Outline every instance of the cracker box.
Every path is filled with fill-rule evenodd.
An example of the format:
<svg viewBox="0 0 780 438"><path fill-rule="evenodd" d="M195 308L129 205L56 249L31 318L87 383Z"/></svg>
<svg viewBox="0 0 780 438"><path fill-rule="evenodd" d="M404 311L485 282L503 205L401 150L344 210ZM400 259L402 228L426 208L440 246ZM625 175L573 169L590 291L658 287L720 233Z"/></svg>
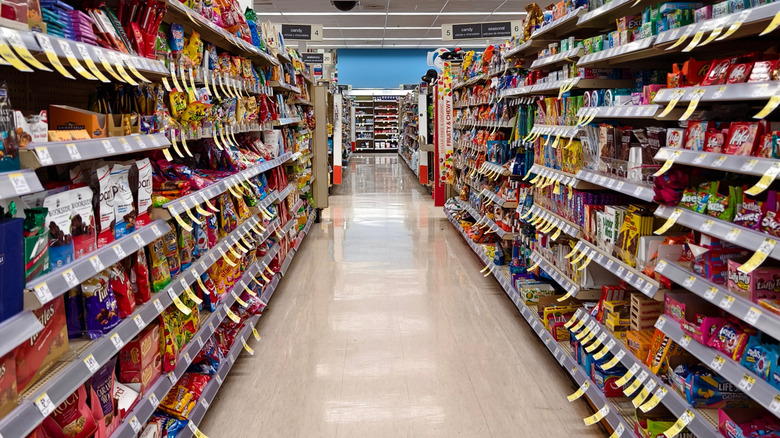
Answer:
<svg viewBox="0 0 780 438"><path fill-rule="evenodd" d="M17 385L20 394L34 383L64 354L68 351L68 339L65 308L63 296L59 296L34 312L44 328L26 342L17 347L14 353L16 363Z"/></svg>
<svg viewBox="0 0 780 438"><path fill-rule="evenodd" d="M120 370L118 378L119 382L129 385L134 384L138 384L138 389L140 393L144 394L150 386L161 374L161 365L162 359L159 353L152 357L151 361L147 366L140 370L134 370L128 371Z"/></svg>
<svg viewBox="0 0 780 438"><path fill-rule="evenodd" d="M158 325L154 324L149 326L145 329L125 346L120 352L119 359L119 364L120 370L125 372L134 371L141 371L149 365L154 363L155 357L159 355L159 340L160 330Z"/></svg>
<svg viewBox="0 0 780 438"><path fill-rule="evenodd" d="M749 274L745 274L737 269L742 265L734 260L728 260L728 290L732 293L740 296L756 303L761 299L766 298L771 299L780 298L780 268L768 267L758 267Z"/></svg>
<svg viewBox="0 0 780 438"><path fill-rule="evenodd" d="M632 294L631 303L630 324L631 330L635 330L639 331L652 329L659 316L663 313L664 307L664 303L660 302L639 294Z"/></svg>
<svg viewBox="0 0 780 438"><path fill-rule="evenodd" d="M16 364L13 353L9 353L0 359L0 418L2 418L17 406L18 393L17 390Z"/></svg>
<svg viewBox="0 0 780 438"><path fill-rule="evenodd" d="M24 260L19 255L23 253L23 220L18 218L0 220L0 285L0 321L5 321L22 311L23 307L24 269Z"/></svg>
<svg viewBox="0 0 780 438"><path fill-rule="evenodd" d="M538 303L540 296L550 296L555 295L556 292L553 286L547 283L523 281L517 281L518 290L526 305L535 305Z"/></svg>

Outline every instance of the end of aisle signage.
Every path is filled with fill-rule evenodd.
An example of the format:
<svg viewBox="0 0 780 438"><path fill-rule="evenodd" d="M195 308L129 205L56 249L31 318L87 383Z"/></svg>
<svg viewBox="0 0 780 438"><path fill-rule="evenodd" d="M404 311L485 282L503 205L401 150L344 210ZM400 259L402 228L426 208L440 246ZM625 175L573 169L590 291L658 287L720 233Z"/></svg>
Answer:
<svg viewBox="0 0 780 438"><path fill-rule="evenodd" d="M497 37L509 37L520 34L523 28L521 20L512 20L514 21L500 22L461 24L456 24L442 25L442 40L447 41L465 39L496 38Z"/></svg>
<svg viewBox="0 0 780 438"><path fill-rule="evenodd" d="M319 53L305 52L301 54L301 60L308 64L324 64L324 53Z"/></svg>
<svg viewBox="0 0 780 438"><path fill-rule="evenodd" d="M322 25L316 24L281 24L282 35L284 39L296 40L300 40L323 41L323 29Z"/></svg>

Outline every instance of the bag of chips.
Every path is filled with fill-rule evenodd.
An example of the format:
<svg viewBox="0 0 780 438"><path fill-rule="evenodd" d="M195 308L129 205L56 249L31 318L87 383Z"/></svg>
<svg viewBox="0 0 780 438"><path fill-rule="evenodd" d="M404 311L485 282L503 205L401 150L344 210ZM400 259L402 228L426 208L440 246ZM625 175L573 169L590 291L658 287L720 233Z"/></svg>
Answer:
<svg viewBox="0 0 780 438"><path fill-rule="evenodd" d="M165 245L164 238L155 239L147 248L149 252L149 259L151 263L151 279L153 290L158 292L166 287L171 281L171 274L167 259L165 255Z"/></svg>
<svg viewBox="0 0 780 438"><path fill-rule="evenodd" d="M117 308L117 302L111 289L110 284L108 271L102 271L93 277L87 280L82 283L82 290L84 301L85 310L84 314L87 333L92 340L97 339L108 333L120 323Z"/></svg>
<svg viewBox="0 0 780 438"><path fill-rule="evenodd" d="M137 205L137 218L136 223L139 228L148 225L151 221L149 213L152 203L152 194L153 188L152 175L153 171L151 163L148 158L136 161L136 166L138 170Z"/></svg>
<svg viewBox="0 0 780 438"><path fill-rule="evenodd" d="M164 243L163 248L164 253L167 260L170 271L170 276L175 277L180 272L181 268L179 259L177 237L176 228L176 224L173 220L169 220L168 222L171 228L162 238Z"/></svg>
<svg viewBox="0 0 780 438"><path fill-rule="evenodd" d="M160 351L162 356L162 372L165 373L172 371L176 366L179 349L179 343L177 338L178 334L178 325L177 316L173 313L181 313L174 309L170 309L163 312L160 317L161 321Z"/></svg>
<svg viewBox="0 0 780 438"><path fill-rule="evenodd" d="M114 194L114 216L115 220L114 231L114 237L118 239L133 232L135 228L137 213L135 209L132 192L129 182L130 166L117 163L112 166L111 171L110 180L111 189Z"/></svg>
<svg viewBox="0 0 780 438"><path fill-rule="evenodd" d="M178 235L179 261L180 260L182 270L188 269L191 265L193 261L193 252L195 245L193 231L188 231L183 227L179 226L176 227ZM182 218L184 222L191 226L192 226L192 221L188 218Z"/></svg>

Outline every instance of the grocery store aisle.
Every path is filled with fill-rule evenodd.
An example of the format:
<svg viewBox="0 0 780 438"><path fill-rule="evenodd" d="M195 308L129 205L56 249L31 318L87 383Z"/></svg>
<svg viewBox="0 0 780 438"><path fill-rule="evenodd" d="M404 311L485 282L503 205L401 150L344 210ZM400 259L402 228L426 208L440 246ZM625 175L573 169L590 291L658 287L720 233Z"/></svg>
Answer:
<svg viewBox="0 0 780 438"><path fill-rule="evenodd" d="M242 353L200 428L210 437L531 437L605 436L597 427L586 427L581 419L591 413L583 400L570 405L565 397L576 389L494 280L478 273L483 266L417 182L403 161L395 154L355 155L344 175L344 185L335 187L321 224L315 224L257 326L263 339L253 344L255 356Z"/></svg>

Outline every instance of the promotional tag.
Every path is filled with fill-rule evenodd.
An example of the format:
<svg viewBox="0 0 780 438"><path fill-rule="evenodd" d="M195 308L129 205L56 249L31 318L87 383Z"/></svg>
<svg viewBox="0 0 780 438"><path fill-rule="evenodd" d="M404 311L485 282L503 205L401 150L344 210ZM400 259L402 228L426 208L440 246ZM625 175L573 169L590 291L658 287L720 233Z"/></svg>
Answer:
<svg viewBox="0 0 780 438"><path fill-rule="evenodd" d="M745 274L749 274L757 268L764 262L774 249L777 241L770 238L766 238L759 247L752 257L739 267L737 270Z"/></svg>
<svg viewBox="0 0 780 438"><path fill-rule="evenodd" d="M99 70L89 54L87 46L83 44L75 43L76 47L90 72L99 80L104 83L110 83L111 81Z"/></svg>
<svg viewBox="0 0 780 438"><path fill-rule="evenodd" d="M676 208L666 221L662 226L662 227L655 231L653 234L660 235L668 231L671 227L675 225L676 222L683 213L682 209Z"/></svg>
<svg viewBox="0 0 780 438"><path fill-rule="evenodd" d="M49 62L60 74L67 78L71 79L75 79L75 77L67 71L61 63L59 59L54 51L51 41L47 35L35 31L35 37L39 44L39 45L46 55Z"/></svg>
<svg viewBox="0 0 780 438"><path fill-rule="evenodd" d="M567 397L568 401L571 402L577 400L583 396L586 392L590 385L588 380L585 380L581 386L575 392L568 396Z"/></svg>
<svg viewBox="0 0 780 438"><path fill-rule="evenodd" d="M0 36L0 56L7 62L13 66L13 67L22 72L33 72L34 70L21 61L4 40Z"/></svg>
<svg viewBox="0 0 780 438"><path fill-rule="evenodd" d="M110 58L113 66L119 74L124 80L124 81L133 86L137 86L138 84L127 72L124 67L123 63L118 53L112 50L105 51Z"/></svg>
<svg viewBox="0 0 780 438"><path fill-rule="evenodd" d="M68 62L75 71L84 78L90 80L96 80L96 78L83 67L75 57L69 42L68 40L57 40L58 43L66 58Z"/></svg>
<svg viewBox="0 0 780 438"><path fill-rule="evenodd" d="M2 30L2 34L14 50L26 63L31 65L35 68L44 71L51 72L52 70L33 57L33 56L25 45L19 33L14 29L3 27Z"/></svg>
<svg viewBox="0 0 780 438"><path fill-rule="evenodd" d="M168 293L174 304L179 311L185 315L190 315L191 309L184 304L176 293L172 289L168 289Z"/></svg>

